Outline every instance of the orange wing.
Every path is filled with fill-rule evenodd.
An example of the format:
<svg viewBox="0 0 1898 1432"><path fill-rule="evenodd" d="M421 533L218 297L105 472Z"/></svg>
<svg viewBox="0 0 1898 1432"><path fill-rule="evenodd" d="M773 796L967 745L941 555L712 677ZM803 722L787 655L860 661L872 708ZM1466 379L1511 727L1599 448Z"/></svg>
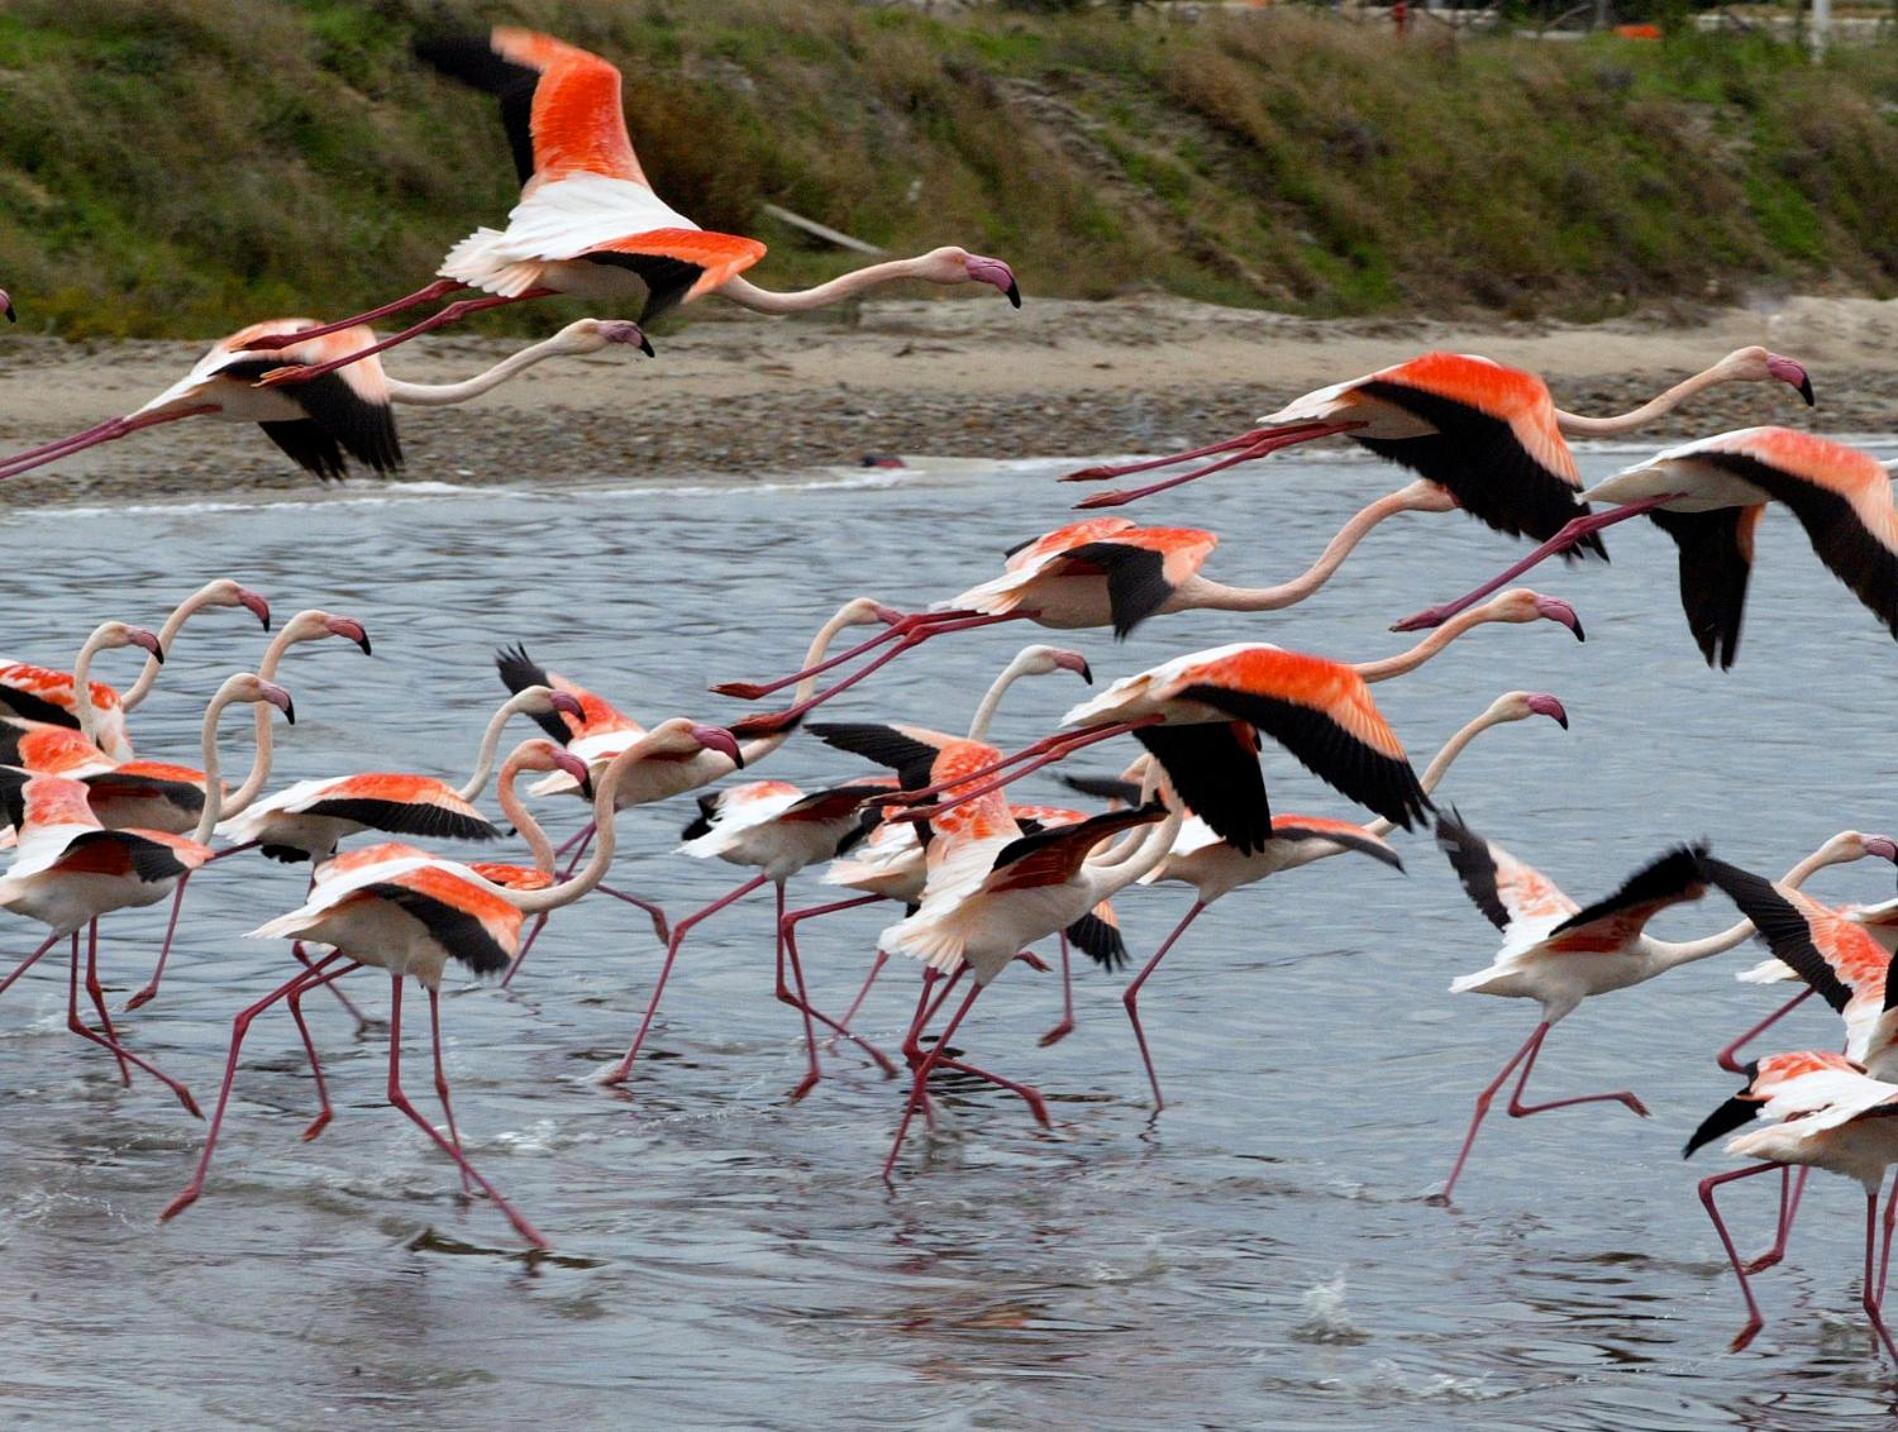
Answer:
<svg viewBox="0 0 1898 1432"><path fill-rule="evenodd" d="M1197 687L1217 687L1236 694L1295 705L1324 716L1357 741L1391 759L1405 759L1404 748L1376 706L1366 683L1352 666L1325 658L1266 646L1246 646L1208 662L1184 668L1156 695L1165 700Z"/></svg>
<svg viewBox="0 0 1898 1432"><path fill-rule="evenodd" d="M1371 381L1397 384L1462 405L1508 424L1517 440L1538 464L1579 489L1580 477L1572 455L1558 428L1553 401L1546 384L1537 375L1472 356L1445 352L1431 352L1373 375Z"/></svg>
<svg viewBox="0 0 1898 1432"><path fill-rule="evenodd" d="M636 157L624 120L619 69L598 56L542 33L502 25L491 32L490 47L502 59L538 73L529 119L534 176L541 181L576 172L588 172L650 185Z"/></svg>

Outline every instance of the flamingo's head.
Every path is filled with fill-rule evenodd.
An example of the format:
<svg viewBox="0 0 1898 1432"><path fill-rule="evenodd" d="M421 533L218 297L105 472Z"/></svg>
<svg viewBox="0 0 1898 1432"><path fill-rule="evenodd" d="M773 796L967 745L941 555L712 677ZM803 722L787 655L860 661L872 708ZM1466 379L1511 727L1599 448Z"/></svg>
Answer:
<svg viewBox="0 0 1898 1432"><path fill-rule="evenodd" d="M903 613L869 597L858 597L845 602L838 610L833 620L838 627L885 625L892 625L904 619Z"/></svg>
<svg viewBox="0 0 1898 1432"><path fill-rule="evenodd" d="M1497 698L1487 714L1493 720L1499 722L1512 722L1525 720L1538 715L1550 718L1566 729L1569 723L1565 708L1554 695L1524 691L1511 691Z"/></svg>
<svg viewBox="0 0 1898 1432"><path fill-rule="evenodd" d="M509 756L503 768L504 782L510 772L565 773L577 783L584 798L592 799L593 791L590 768L586 762L563 747L544 737L525 740Z"/></svg>
<svg viewBox="0 0 1898 1432"><path fill-rule="evenodd" d="M10 297L4 289L0 289L0 312L3 312L9 322L17 322L17 315Z"/></svg>
<svg viewBox="0 0 1898 1432"><path fill-rule="evenodd" d="M146 651L161 665L165 659L165 653L157 635L147 629L118 621L107 621L97 629L94 639L101 649L137 647Z"/></svg>
<svg viewBox="0 0 1898 1432"><path fill-rule="evenodd" d="M513 711L536 717L558 713L584 723L585 711L580 699L571 694L543 685L529 685L513 695L508 704Z"/></svg>
<svg viewBox="0 0 1898 1432"><path fill-rule="evenodd" d="M1875 858L1898 864L1898 842L1883 834L1865 834L1855 830L1846 830L1831 838L1821 849L1817 858L1823 864L1846 863L1866 858Z"/></svg>
<svg viewBox="0 0 1898 1432"><path fill-rule="evenodd" d="M1024 649L1017 659L1021 664L1022 675L1044 675L1063 670L1074 672L1091 686L1093 680L1090 666L1085 657L1076 651L1043 645L1035 645Z"/></svg>
<svg viewBox="0 0 1898 1432"><path fill-rule="evenodd" d="M1585 634L1577 614L1572 606L1561 599L1545 596L1527 588L1517 588L1505 592L1494 598L1482 608L1487 620L1514 623L1525 623L1540 620L1556 621L1569 629L1578 641L1585 640Z"/></svg>
<svg viewBox="0 0 1898 1432"><path fill-rule="evenodd" d="M1817 404L1812 383L1806 368L1796 360L1771 352L1764 347L1755 345L1736 350L1721 361L1719 367L1728 381L1751 382L1777 381L1785 383L1797 391L1809 407Z"/></svg>
<svg viewBox="0 0 1898 1432"><path fill-rule="evenodd" d="M654 356L654 349L639 325L632 320L583 318L568 326L561 334L570 352L591 353L613 345L635 346L648 357Z"/></svg>
<svg viewBox="0 0 1898 1432"><path fill-rule="evenodd" d="M688 733L691 739L698 747L728 756L740 770L745 764L738 740L731 731L723 727L701 724L690 724Z"/></svg>
<svg viewBox="0 0 1898 1432"><path fill-rule="evenodd" d="M1010 265L1002 260L971 253L959 247L947 246L930 251L915 261L915 275L925 280L945 285L953 285L971 282L987 284L997 289L1018 309L1021 305L1020 289Z"/></svg>
<svg viewBox="0 0 1898 1432"><path fill-rule="evenodd" d="M220 694L232 701L271 705L282 711L288 724L295 725L295 710L291 693L285 688L252 673L236 674L227 680Z"/></svg>
<svg viewBox="0 0 1898 1432"><path fill-rule="evenodd" d="M347 640L358 646L366 656L372 653L370 639L363 625L351 618L335 615L319 609L306 609L295 614L286 624L277 641L284 646L323 639L334 636Z"/></svg>
<svg viewBox="0 0 1898 1432"><path fill-rule="evenodd" d="M208 584L201 594L203 605L225 607L243 607L257 617L266 632L270 629L271 620L269 605L263 596L231 579L219 579Z"/></svg>

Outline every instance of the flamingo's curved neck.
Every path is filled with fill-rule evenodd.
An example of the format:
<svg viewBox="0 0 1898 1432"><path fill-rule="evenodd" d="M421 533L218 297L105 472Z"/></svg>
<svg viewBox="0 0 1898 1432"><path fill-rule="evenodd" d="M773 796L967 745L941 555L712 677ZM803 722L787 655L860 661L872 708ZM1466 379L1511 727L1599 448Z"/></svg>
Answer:
<svg viewBox="0 0 1898 1432"><path fill-rule="evenodd" d="M201 726L201 767L205 780L203 804L192 838L201 845L208 843L217 824L224 814L218 742L219 721L224 710L235 698L222 688L207 706Z"/></svg>
<svg viewBox="0 0 1898 1432"><path fill-rule="evenodd" d="M502 766L497 783L497 799L504 816L515 828L529 848L535 868L546 875L553 875L556 865L556 853L550 839L517 794L516 779L522 767L518 760L511 758Z"/></svg>
<svg viewBox="0 0 1898 1432"><path fill-rule="evenodd" d="M1727 952L1755 934L1755 925L1749 920L1744 920L1714 935L1690 942L1672 942L1643 937L1650 959L1658 969L1665 970ZM1856 853L1848 853L1831 841L1794 865L1779 882L1796 890L1819 870L1835 864L1849 863L1861 857Z"/></svg>
<svg viewBox="0 0 1898 1432"><path fill-rule="evenodd" d="M98 714L92 702L90 672L94 658L107 644L106 629L102 627L93 632L82 646L73 664L73 710L81 733L88 741L96 741Z"/></svg>
<svg viewBox="0 0 1898 1432"><path fill-rule="evenodd" d="M411 382L391 377L385 379L391 402L421 406L447 406L467 401L488 392L524 370L550 358L577 351L563 334L557 334L513 354L476 376L460 382L441 384Z"/></svg>
<svg viewBox="0 0 1898 1432"><path fill-rule="evenodd" d="M1328 581L1367 534L1386 519L1405 511L1449 511L1455 504L1444 489L1420 479L1365 506L1340 528L1316 561L1302 575L1278 585L1262 588L1233 587L1195 575L1184 584L1168 608L1205 608L1238 611L1269 611L1291 606L1311 596Z"/></svg>
<svg viewBox="0 0 1898 1432"><path fill-rule="evenodd" d="M804 660L804 668L819 666L837 634L849 626L858 624L849 610L855 603L847 603L818 630L808 648ZM747 767L774 752L788 741L792 731L788 729L750 740L741 746L741 754ZM819 677L814 671L801 680L793 691L792 706L798 706L806 702L816 693Z"/></svg>
<svg viewBox="0 0 1898 1432"><path fill-rule="evenodd" d="M192 615L207 605L219 583L214 582L205 586L179 604L168 617L158 634L160 649L169 656L175 638ZM129 713L139 706L154 686L162 664L157 656L148 654L139 675L130 689L121 694L120 707L122 712Z"/></svg>
<svg viewBox="0 0 1898 1432"><path fill-rule="evenodd" d="M226 818L239 814L257 799L269 777L274 755L274 729L268 706L260 703L255 713L254 728L255 750L251 769L241 787L224 800L223 813ZM269 642L256 673L266 681L274 681L284 655L290 645L306 638L299 633L299 619L293 618Z"/></svg>
<svg viewBox="0 0 1898 1432"><path fill-rule="evenodd" d="M472 802L478 799L494 769L499 743L508 721L514 716L534 705L541 699L538 692L523 692L512 697L498 708L485 729L478 751L474 769L469 779L457 792L463 800Z"/></svg>
<svg viewBox="0 0 1898 1432"><path fill-rule="evenodd" d="M837 303L883 284L907 278L919 277L920 258L906 258L869 265L808 289L781 292L763 289L740 277L732 277L713 292L754 311L774 315L785 315L811 311Z"/></svg>
<svg viewBox="0 0 1898 1432"><path fill-rule="evenodd" d="M994 716L1004 695L1011 686L1026 673L1035 658L1028 650L1016 656L992 682L972 718L968 731L968 739L976 741L985 741Z"/></svg>
<svg viewBox="0 0 1898 1432"><path fill-rule="evenodd" d="M1405 674L1419 667L1473 627L1499 619L1490 607L1480 606L1462 612L1435 628L1423 639L1406 651L1383 659L1356 664L1355 669L1365 682L1373 683Z"/></svg>
<svg viewBox="0 0 1898 1432"><path fill-rule="evenodd" d="M1556 410L1555 416L1559 431L1566 437L1599 438L1617 436L1633 432L1667 413L1698 393L1728 380L1723 361L1671 387L1639 407L1621 415L1608 417L1589 417Z"/></svg>

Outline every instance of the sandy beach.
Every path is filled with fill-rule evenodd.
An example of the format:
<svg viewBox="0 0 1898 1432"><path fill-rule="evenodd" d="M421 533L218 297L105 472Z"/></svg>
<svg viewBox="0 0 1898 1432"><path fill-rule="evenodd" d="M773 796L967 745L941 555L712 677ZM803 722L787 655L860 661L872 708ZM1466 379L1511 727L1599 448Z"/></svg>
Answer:
<svg viewBox="0 0 1898 1432"><path fill-rule="evenodd" d="M1721 389L1654 429L1658 440L1771 421L1842 433L1890 429L1898 406L1898 302L1817 297L1705 314L1690 322L1616 322L1586 326L1304 319L1203 305L1155 295L1098 303L1030 299L1021 311L975 296L868 304L845 320L772 322L708 305L688 329L660 339L657 360L617 349L596 357L550 361L484 398L458 408L402 411L407 480L519 485L542 476L735 480L857 462L868 454L1004 457L1164 450L1229 434L1294 394L1438 347L1483 354L1545 374L1562 406L1582 412L1619 411L1742 344L1760 342L1810 365L1820 402L1810 414L1784 391ZM111 444L0 486L0 504L10 506L233 494L308 496L315 487L251 427L193 420ZM76 343L0 334L0 445L16 451L132 409L183 373L202 348L185 342ZM393 371L416 381L449 381L472 375L520 345L518 340L453 337L415 342L394 355Z"/></svg>

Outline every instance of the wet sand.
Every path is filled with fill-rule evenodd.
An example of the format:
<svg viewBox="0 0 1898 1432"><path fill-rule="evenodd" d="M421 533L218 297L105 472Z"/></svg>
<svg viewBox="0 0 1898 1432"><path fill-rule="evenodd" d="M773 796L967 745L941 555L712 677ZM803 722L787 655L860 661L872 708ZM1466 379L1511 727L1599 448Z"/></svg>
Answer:
<svg viewBox="0 0 1898 1432"><path fill-rule="evenodd" d="M546 473L730 479L855 463L870 454L1002 457L1165 450L1235 432L1292 395L1439 347L1480 353L1545 374L1562 406L1582 412L1618 412L1742 344L1762 342L1811 366L1821 405L1809 413L1785 391L1720 389L1653 429L1657 441L1769 421L1840 433L1889 429L1898 399L1898 302L1800 297L1766 308L1709 312L1691 320L1568 325L1376 320L1318 321L1147 296L1097 303L1031 299L1019 313L987 296L943 296L932 300L880 302L824 319L773 321L708 305L686 330L661 338L654 361L620 349L584 359L552 360L479 400L456 409L406 409L399 415L409 481L520 485ZM112 444L0 486L0 507L232 494L309 496L314 486L251 427L193 420ZM203 345L179 342L78 343L0 335L0 446L18 451L134 408L186 370ZM450 381L473 375L521 342L460 336L416 342L395 354L392 371L415 381Z"/></svg>

